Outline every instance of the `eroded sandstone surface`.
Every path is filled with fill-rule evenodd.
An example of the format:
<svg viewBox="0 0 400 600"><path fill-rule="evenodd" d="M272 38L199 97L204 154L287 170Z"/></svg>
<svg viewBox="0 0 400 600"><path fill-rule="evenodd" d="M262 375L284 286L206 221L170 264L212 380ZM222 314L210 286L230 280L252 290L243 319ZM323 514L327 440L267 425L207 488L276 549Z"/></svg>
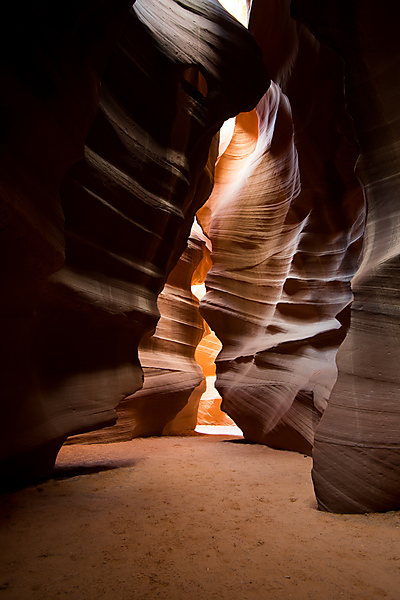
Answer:
<svg viewBox="0 0 400 600"><path fill-rule="evenodd" d="M290 2L253 3L249 26L263 50L264 61L274 82L253 113L238 116L231 141L218 161L214 193L199 214L213 244L213 266L205 282L209 291L202 302L202 311L225 345L217 360L217 386L223 397L223 407L236 421L249 439L279 447L314 453L313 479L320 509L341 512L359 512L394 509L400 507L400 461L397 328L398 200L398 79L396 74L399 52L398 38L375 2L358 4L352 9L343 5L297 0L291 7L297 22L289 17ZM335 358L350 325L350 333Z"/></svg>
<svg viewBox="0 0 400 600"><path fill-rule="evenodd" d="M3 133L2 196L3 297L1 310L3 339L1 457L4 474L30 477L48 472L63 441L69 435L111 424L116 419L115 406L142 386L142 373L137 357L137 346L144 333L155 328L159 314L156 299L185 246L195 213L211 192L217 132L225 119L253 107L269 84L259 51L250 35L215 0L178 2L167 0L159 2L114 3L95 2L63 9L43 1L27 12L12 11L8 25L11 36L23 31L24 45L4 57L2 107Z"/></svg>
<svg viewBox="0 0 400 600"><path fill-rule="evenodd" d="M359 264L365 212L363 192L353 172L357 151L350 119L345 110L342 60L330 50L319 44L307 29L291 20L289 9L271 15L271 3L263 8L254 4L255 35L263 51L265 63L275 80L254 111L237 117L232 140L217 162L214 192L199 213L199 218L212 242L212 267L206 279L207 293L201 303L202 313L223 343L223 349L217 359L217 387L223 398L223 408L241 428L248 439L277 447L311 453L315 429L326 407L337 373L335 356L348 328L348 306L351 300L350 282ZM291 54L278 65L272 42ZM283 39L289 27L291 35Z"/></svg>
<svg viewBox="0 0 400 600"><path fill-rule="evenodd" d="M92 443L107 443L130 440L135 437L179 433L195 429L197 420L197 410L201 396L206 388L204 373L194 356L200 341L205 334L205 323L198 310L198 299L192 294L191 285L197 273L202 271L202 262L208 259L205 239L198 225L194 224L185 250L169 275L166 283L157 300L160 316L155 331L145 334L138 346L138 356L143 372L143 387L135 393L128 396L121 401L116 409L118 419L115 425L68 438L67 444Z"/></svg>
<svg viewBox="0 0 400 600"><path fill-rule="evenodd" d="M93 2L87 3L85 9L77 3L69 3L61 8L54 3L9 3L2 7L1 31L0 168L0 201L1 293L0 308L1 330L1 412L0 461L2 477L34 476L50 470L56 454L69 429L77 426L73 390L76 372L83 371L81 367L69 373L72 390L61 399L69 370L63 368L65 352L62 331L55 332L53 314L47 310L51 300L47 291L47 278L63 267L65 259L64 215L59 192L61 181L70 167L83 157L85 138L95 117L99 101L100 79L122 29L131 4L125 1ZM81 318L87 333L93 329ZM58 371L53 369L60 356Z"/></svg>
<svg viewBox="0 0 400 600"><path fill-rule="evenodd" d="M201 311L224 345L217 359L217 383L225 410L253 442L314 454L313 480L320 509L347 513L400 508L399 308L398 264L399 260L399 45L394 1L386 13L376 0L348 3L289 0L253 0L248 32L214 0L159 0L69 2L66 6L44 1L5 7L1 23L0 171L1 325L2 335L0 464L2 477L30 479L47 474L65 437L101 428L122 439L193 428L204 375L194 359L196 346L206 331L189 284L204 281L206 260L196 278L193 274L200 259L201 235L188 240L195 213L212 247L212 263ZM223 122L233 116L226 140L218 147L218 132Z"/></svg>
<svg viewBox="0 0 400 600"><path fill-rule="evenodd" d="M398 363L400 352L399 322L399 208L400 204L399 169L399 146L400 132L398 100L400 88L398 69L400 45L395 22L390 16L398 7L391 1L383 11L377 2L355 3L350 11L333 3L322 4L308 0L295 0L295 14L305 21L322 42L334 48L344 61L348 111L352 117L360 151L355 171L364 185L368 210L362 264L352 284L354 296L351 312L351 327L338 355L339 376L330 399L328 408L316 433L314 456L313 477L317 499L322 509L338 512L358 512L400 509L400 411L399 394L400 384Z"/></svg>

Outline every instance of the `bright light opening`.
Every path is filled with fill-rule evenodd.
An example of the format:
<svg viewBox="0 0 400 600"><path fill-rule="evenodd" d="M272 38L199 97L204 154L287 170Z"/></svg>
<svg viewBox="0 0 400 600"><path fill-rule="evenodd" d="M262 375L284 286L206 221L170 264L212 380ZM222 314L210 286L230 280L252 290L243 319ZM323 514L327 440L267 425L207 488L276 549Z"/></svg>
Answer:
<svg viewBox="0 0 400 600"><path fill-rule="evenodd" d="M248 11L246 0L219 0L220 4L233 16L241 23L247 28L249 19L249 9Z"/></svg>
<svg viewBox="0 0 400 600"><path fill-rule="evenodd" d="M206 288L204 283L202 284L196 285L192 285L191 289L192 293L196 296L199 301L200 301L205 294L206 292Z"/></svg>

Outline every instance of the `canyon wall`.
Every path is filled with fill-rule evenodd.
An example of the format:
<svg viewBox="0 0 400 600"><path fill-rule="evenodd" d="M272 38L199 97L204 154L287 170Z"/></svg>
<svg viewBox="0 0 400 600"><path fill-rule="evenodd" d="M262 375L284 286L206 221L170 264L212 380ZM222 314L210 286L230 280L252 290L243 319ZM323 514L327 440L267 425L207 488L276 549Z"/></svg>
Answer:
<svg viewBox="0 0 400 600"><path fill-rule="evenodd" d="M168 0L132 3L95 1L58 6L43 0L30 8L25 4L4 14L9 35L3 36L1 117L2 121L1 240L3 256L2 327L2 409L0 458L3 479L29 479L49 473L58 450L67 436L109 425L116 420L115 406L142 386L142 372L136 353L142 335L155 328L159 315L156 299L184 249L195 212L211 193L217 133L224 120L255 105L269 84L258 48L249 34L215 0L176 2Z"/></svg>
<svg viewBox="0 0 400 600"><path fill-rule="evenodd" d="M129 0L57 3L45 1L15 3L2 9L0 122L1 374L0 468L2 479L26 481L49 474L60 446L69 435L77 441L99 439L95 433L84 439L83 433L103 428L109 440L168 433L192 427L204 377L193 356L205 328L189 288L202 253L200 235L188 239L195 214L212 243L212 264L200 310L224 345L217 359L217 386L223 398L223 407L252 441L313 454L313 480L320 509L339 512L400 509L399 311L399 102L398 58L400 53L394 0L383 10L376 0L342 3L311 0L253 0L248 33L214 0ZM238 114L227 139L218 151L218 131L225 120Z"/></svg>
<svg viewBox="0 0 400 600"><path fill-rule="evenodd" d="M353 2L350 7L332 2L322 4L311 0L296 0L293 5L295 16L302 19L323 43L335 49L344 61L347 109L352 118L360 150L356 173L364 185L368 211L362 264L352 283L354 298L351 310L351 327L338 355L339 376L330 399L328 408L316 432L315 441L313 477L319 508L337 512L358 512L400 509L400 407L399 396L400 382L398 365L400 353L399 267L400 261L400 163L399 146L400 134L399 103L400 83L398 75L400 48L396 19L391 18L397 11L397 3L389 2L383 7L377 2Z"/></svg>
<svg viewBox="0 0 400 600"><path fill-rule="evenodd" d="M53 3L8 3L2 7L0 78L0 224L1 272L0 319L1 323L1 405L0 468L3 483L7 478L31 477L51 469L56 453L66 436L69 426L59 425L64 416L67 423L74 419L74 403L70 397L59 402L57 391L63 388L63 378L49 372L52 364L46 365L47 357L63 353L63 340L55 335L42 357L42 341L52 329L52 316L42 309L48 302L45 290L47 279L64 265L65 257L65 222L59 191L61 182L69 168L83 157L85 138L96 115L100 90L100 79L120 34L131 3L124 1L94 2L87 2L85 10L75 1L62 6L62 10ZM43 380L43 372L54 378L53 395Z"/></svg>
<svg viewBox="0 0 400 600"><path fill-rule="evenodd" d="M157 300L160 316L155 331L145 334L138 346L138 358L143 371L143 386L139 391L124 398L116 408L118 420L115 425L86 433L74 435L67 440L66 444L110 443L130 440L134 437L179 433L195 429L197 418L197 410L201 396L206 387L203 371L194 356L199 343L205 333L205 323L199 312L197 299L191 292L192 280L196 281L197 272L202 277L202 263L208 259L205 240L198 225L194 224L185 250L169 275L166 283Z"/></svg>
<svg viewBox="0 0 400 600"><path fill-rule="evenodd" d="M343 91L343 62L337 54L318 43L308 30L290 19L289 3L272 3L254 4L249 26L263 50L265 64L274 81L254 111L237 117L232 139L217 163L214 192L197 215L212 242L212 267L206 279L207 293L201 303L201 312L224 344L217 360L217 388L223 398L222 407L242 429L247 440L311 454L316 427L325 409L337 375L335 356L348 328L348 308L351 298L350 282L359 265L365 212L363 192L354 172L357 150L350 118L346 112Z"/></svg>
<svg viewBox="0 0 400 600"><path fill-rule="evenodd" d="M217 360L217 387L223 397L223 408L233 417L249 439L277 447L314 453L313 479L319 508L336 512L360 512L400 508L400 468L398 348L399 177L398 58L400 49L394 23L376 2L320 3L309 0L265 3L254 1L249 26L263 51L264 61L274 82L253 114L239 116L230 144L218 161L214 193L199 215L213 243L213 266L206 281L208 292L202 303L202 311L225 345Z"/></svg>

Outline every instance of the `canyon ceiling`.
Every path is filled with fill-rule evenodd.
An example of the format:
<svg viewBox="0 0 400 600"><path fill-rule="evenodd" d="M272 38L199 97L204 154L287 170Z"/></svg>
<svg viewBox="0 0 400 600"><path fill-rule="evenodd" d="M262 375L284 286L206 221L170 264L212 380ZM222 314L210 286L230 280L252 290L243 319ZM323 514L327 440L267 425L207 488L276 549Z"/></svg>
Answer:
<svg viewBox="0 0 400 600"><path fill-rule="evenodd" d="M59 449L68 437L95 431L114 441L194 429L200 396L205 389L204 374L195 359L195 350L211 326L224 346L218 356L216 385L223 399L222 407L240 427L247 440L313 455L313 480L319 508L337 513L400 509L400 149L400 47L394 2L327 0L253 0L247 30L213 0L77 0L62 4L42 0L36 3L18 2L3 10L0 113L1 378L0 470L3 481L28 482L50 474ZM191 284L205 281L207 292L199 304L191 292Z"/></svg>

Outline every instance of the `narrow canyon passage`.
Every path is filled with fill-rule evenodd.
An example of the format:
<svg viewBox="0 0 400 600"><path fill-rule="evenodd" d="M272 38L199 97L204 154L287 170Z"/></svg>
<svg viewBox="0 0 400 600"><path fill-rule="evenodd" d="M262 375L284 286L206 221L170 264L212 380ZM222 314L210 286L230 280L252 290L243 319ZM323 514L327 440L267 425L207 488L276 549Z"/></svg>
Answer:
<svg viewBox="0 0 400 600"><path fill-rule="evenodd" d="M62 444L121 442L148 436L180 434L194 429L198 413L208 424L222 421L209 377L214 377L224 412L238 425L247 441L312 455L314 493L321 510L343 514L400 510L400 304L400 137L398 60L400 51L395 2L385 12L376 0L352 3L309 0L234 0L245 28L215 0L109 0L63 3L40 0L36 3L7 3L3 14L0 111L0 251L1 389L0 482L34 483L50 475ZM214 346L216 366L195 361L210 327L219 340L206 345L205 354ZM191 285L204 285L207 291L199 303L191 291ZM203 391L212 392L205 410L199 401ZM102 478L121 472L114 470L89 476ZM238 444L235 452L246 453L250 447Z"/></svg>
<svg viewBox="0 0 400 600"><path fill-rule="evenodd" d="M310 474L311 458L297 453L274 450L265 446L246 443L235 435L199 435L137 439L125 443L64 446L60 452L53 478L43 483L1 495L1 549L0 600L49 600L64 598L88 600L197 599L233 600L237 598L257 600L320 599L370 600L379 598L397 600L400 587L400 514L396 512L360 515L336 515L317 511Z"/></svg>

